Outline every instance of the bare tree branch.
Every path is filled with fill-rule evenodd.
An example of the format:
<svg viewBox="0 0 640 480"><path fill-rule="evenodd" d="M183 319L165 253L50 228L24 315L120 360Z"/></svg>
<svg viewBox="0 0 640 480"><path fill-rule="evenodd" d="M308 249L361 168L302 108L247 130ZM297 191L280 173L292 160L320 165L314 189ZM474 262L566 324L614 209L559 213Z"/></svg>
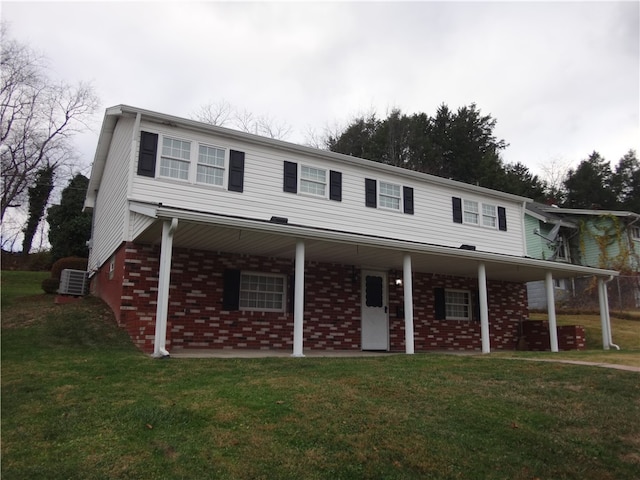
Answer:
<svg viewBox="0 0 640 480"><path fill-rule="evenodd" d="M44 67L44 60L30 48L8 37L8 27L2 23L2 36L0 98L0 162L2 169L2 183L0 221L4 218L7 209L21 206L38 170L46 166L56 171L60 166L72 164L75 158L72 137L87 128L86 120L98 109L99 102L91 84L83 83L73 86L62 82L54 83L47 77Z"/></svg>

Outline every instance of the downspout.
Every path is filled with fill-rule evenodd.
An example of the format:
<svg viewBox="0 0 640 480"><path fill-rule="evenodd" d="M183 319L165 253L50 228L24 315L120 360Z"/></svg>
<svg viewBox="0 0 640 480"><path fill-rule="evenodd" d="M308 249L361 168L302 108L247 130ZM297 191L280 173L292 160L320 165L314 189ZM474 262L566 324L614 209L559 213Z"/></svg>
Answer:
<svg viewBox="0 0 640 480"><path fill-rule="evenodd" d="M167 221L163 221L162 241L161 246L158 284L155 337L153 358L164 358L169 357L169 353L166 349L166 337L170 282L171 259L172 255L173 237L175 231L178 225L178 218L172 218L171 222Z"/></svg>
<svg viewBox="0 0 640 480"><path fill-rule="evenodd" d="M608 279L603 282L603 286L605 297L605 302L604 302L606 313L607 324L608 342L609 346L615 348L616 350L620 350L620 347L612 342L612 338L610 316L609 307L608 303L607 284L613 280L613 275L610 275Z"/></svg>

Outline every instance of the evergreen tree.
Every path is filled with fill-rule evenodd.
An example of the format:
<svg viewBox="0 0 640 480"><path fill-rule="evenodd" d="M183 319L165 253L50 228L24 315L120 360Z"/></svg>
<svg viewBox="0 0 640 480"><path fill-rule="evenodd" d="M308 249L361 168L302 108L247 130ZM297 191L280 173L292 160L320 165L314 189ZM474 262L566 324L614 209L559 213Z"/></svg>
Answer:
<svg viewBox="0 0 640 480"><path fill-rule="evenodd" d="M46 205L54 185L54 173L55 169L53 166L47 165L37 171L35 178L35 184L28 189L29 206L29 210L27 222L23 231L24 235L23 240L22 253L27 256L31 249L35 234L45 211Z"/></svg>
<svg viewBox="0 0 640 480"><path fill-rule="evenodd" d="M70 180L67 186L62 192L60 204L51 206L48 210L47 220L49 224L49 241L51 245L51 255L53 261L69 256L88 257L88 248L85 243L90 239L91 231L91 214L82 211L89 181L85 176L78 174Z"/></svg>
<svg viewBox="0 0 640 480"><path fill-rule="evenodd" d="M622 157L615 169L612 183L618 205L618 209L640 213L640 163L637 158L635 150L629 150L629 152Z"/></svg>
<svg viewBox="0 0 640 480"><path fill-rule="evenodd" d="M563 206L570 208L595 209L614 209L618 208L616 197L612 183L612 173L609 164L599 153L594 151L587 159L582 161L575 170L571 168L568 172L564 185L566 192L566 199Z"/></svg>

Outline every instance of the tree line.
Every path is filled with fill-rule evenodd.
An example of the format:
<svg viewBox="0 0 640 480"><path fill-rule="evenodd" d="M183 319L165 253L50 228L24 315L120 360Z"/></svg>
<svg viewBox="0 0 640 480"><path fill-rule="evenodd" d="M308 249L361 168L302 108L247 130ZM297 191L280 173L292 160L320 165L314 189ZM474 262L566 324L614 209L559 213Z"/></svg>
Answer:
<svg viewBox="0 0 640 480"><path fill-rule="evenodd" d="M508 145L506 141L495 136L496 119L482 113L475 104L461 107L454 111L443 103L432 117L425 113L405 114L399 109L393 109L386 118L379 119L373 114L356 117L342 130L324 139L325 147L332 151L485 187L530 198L536 201L571 208L640 211L640 166L635 150L629 150L612 169L610 163L595 151L575 167L561 173L561 178L554 181L543 179L533 173L522 163L505 163L500 154Z"/></svg>

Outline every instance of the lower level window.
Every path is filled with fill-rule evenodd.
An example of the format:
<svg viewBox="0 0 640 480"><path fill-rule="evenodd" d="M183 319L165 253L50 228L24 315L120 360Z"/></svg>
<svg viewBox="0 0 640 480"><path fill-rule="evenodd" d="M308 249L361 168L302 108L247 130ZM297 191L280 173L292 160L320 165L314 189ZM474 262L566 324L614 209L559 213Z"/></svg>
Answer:
<svg viewBox="0 0 640 480"><path fill-rule="evenodd" d="M445 293L446 318L454 320L466 320L471 318L471 311L470 292L462 290L446 290Z"/></svg>
<svg viewBox="0 0 640 480"><path fill-rule="evenodd" d="M285 301L285 275L253 273L241 273L239 305L241 309L249 310L272 311L284 311Z"/></svg>

